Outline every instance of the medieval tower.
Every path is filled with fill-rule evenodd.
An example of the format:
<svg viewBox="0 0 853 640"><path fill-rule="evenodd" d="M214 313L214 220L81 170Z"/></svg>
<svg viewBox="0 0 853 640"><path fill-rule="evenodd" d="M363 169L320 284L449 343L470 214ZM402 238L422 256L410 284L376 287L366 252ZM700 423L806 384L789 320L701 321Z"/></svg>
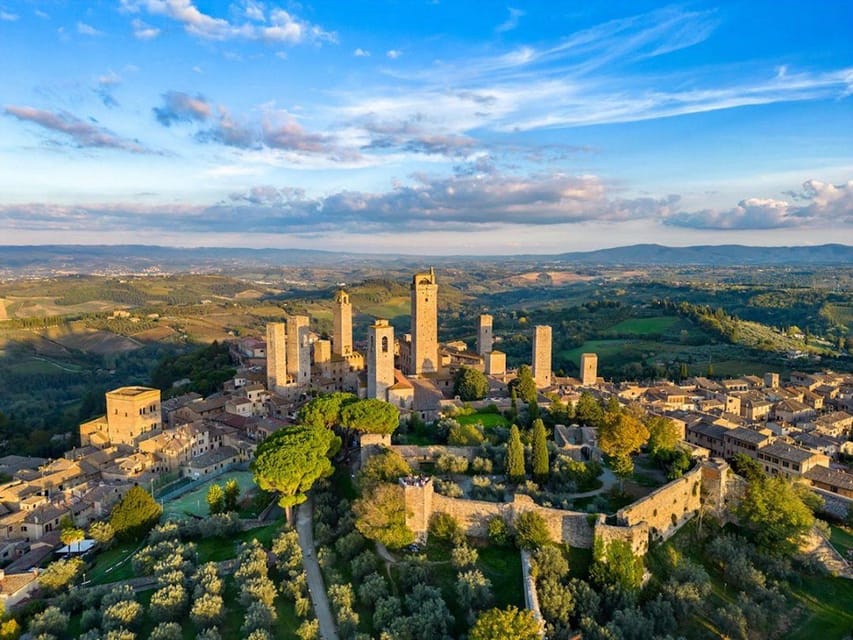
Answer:
<svg viewBox="0 0 853 640"><path fill-rule="evenodd" d="M270 392L275 392L277 388L285 386L287 382L286 351L286 339L285 324L280 322L273 322L266 325L266 332L267 382L267 387Z"/></svg>
<svg viewBox="0 0 853 640"><path fill-rule="evenodd" d="M335 296L333 310L333 323L332 350L334 354L343 357L351 355L353 350L352 337L352 306L350 302L348 293L343 290L339 290Z"/></svg>
<svg viewBox="0 0 853 640"><path fill-rule="evenodd" d="M387 320L377 319L368 331L367 390L367 397L387 401L387 389L395 383L394 366L394 330Z"/></svg>
<svg viewBox="0 0 853 640"><path fill-rule="evenodd" d="M438 349L437 294L438 286L436 282L434 271L432 267L428 273L419 273L414 275L411 287L411 314L412 318L411 333L412 338L411 349L411 369L408 373L416 375L427 373L434 373L439 370Z"/></svg>
<svg viewBox="0 0 853 640"><path fill-rule="evenodd" d="M477 351L478 355L485 357L487 353L491 352L493 347L493 317L487 314L483 314L478 317L477 340Z"/></svg>
<svg viewBox="0 0 853 640"><path fill-rule="evenodd" d="M288 316L287 325L287 346L286 350L287 372L296 384L302 385L310 383L311 367L311 350L309 337L310 329L310 317L302 315Z"/></svg>
<svg viewBox="0 0 853 640"><path fill-rule="evenodd" d="M580 364L581 381L583 386L594 386L597 381L597 355L594 353L585 353L581 355Z"/></svg>
<svg viewBox="0 0 853 640"><path fill-rule="evenodd" d="M532 354L532 372L537 388L543 388L550 387L552 383L552 330L551 326L545 325L537 325L534 330Z"/></svg>

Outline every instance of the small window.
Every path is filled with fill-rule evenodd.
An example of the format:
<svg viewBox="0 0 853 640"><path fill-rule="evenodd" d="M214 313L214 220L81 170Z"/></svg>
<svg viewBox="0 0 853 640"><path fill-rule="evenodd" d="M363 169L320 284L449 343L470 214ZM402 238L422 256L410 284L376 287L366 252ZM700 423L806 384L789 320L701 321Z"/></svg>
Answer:
<svg viewBox="0 0 853 640"><path fill-rule="evenodd" d="M389 350L389 341L387 336L383 336L382 339L382 352L386 354Z"/></svg>

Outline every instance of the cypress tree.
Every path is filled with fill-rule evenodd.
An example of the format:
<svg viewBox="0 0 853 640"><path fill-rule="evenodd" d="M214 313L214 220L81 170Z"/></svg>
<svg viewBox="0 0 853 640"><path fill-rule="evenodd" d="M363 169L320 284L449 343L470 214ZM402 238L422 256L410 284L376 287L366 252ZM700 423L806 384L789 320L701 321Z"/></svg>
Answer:
<svg viewBox="0 0 853 640"><path fill-rule="evenodd" d="M533 477L536 482L543 483L548 479L549 471L549 457L547 447L545 426L543 421L537 418L533 423Z"/></svg>
<svg viewBox="0 0 853 640"><path fill-rule="evenodd" d="M520 437L519 431L517 425L512 425L506 451L506 471L509 481L516 484L523 482L525 478L525 473L524 452Z"/></svg>

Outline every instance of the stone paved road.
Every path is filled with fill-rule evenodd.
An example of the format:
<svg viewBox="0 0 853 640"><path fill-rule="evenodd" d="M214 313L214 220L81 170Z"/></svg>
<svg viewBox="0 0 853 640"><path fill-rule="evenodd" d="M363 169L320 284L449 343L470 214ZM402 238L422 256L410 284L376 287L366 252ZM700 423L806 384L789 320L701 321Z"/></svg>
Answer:
<svg viewBox="0 0 853 640"><path fill-rule="evenodd" d="M306 573L309 590L315 613L319 622L320 635L323 640L338 640L338 636L328 600L321 572L314 548L312 519L313 503L310 499L296 508L296 526L303 555L303 563Z"/></svg>

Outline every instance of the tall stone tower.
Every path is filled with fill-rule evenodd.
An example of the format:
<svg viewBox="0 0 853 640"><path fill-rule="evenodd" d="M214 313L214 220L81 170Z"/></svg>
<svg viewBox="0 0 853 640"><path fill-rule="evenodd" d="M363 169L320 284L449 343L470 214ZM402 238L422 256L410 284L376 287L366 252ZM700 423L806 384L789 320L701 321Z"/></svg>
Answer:
<svg viewBox="0 0 853 640"><path fill-rule="evenodd" d="M545 325L537 325L534 330L532 356L532 372L537 388L545 388L551 386L552 382L552 330L551 326Z"/></svg>
<svg viewBox="0 0 853 640"><path fill-rule="evenodd" d="M480 356L485 357L487 353L491 352L493 348L493 316L486 314L481 314L478 319L477 342L477 352Z"/></svg>
<svg viewBox="0 0 853 640"><path fill-rule="evenodd" d="M281 322L274 322L266 324L267 389L273 393L278 387L283 387L287 381L287 368L286 337L285 324Z"/></svg>
<svg viewBox="0 0 853 640"><path fill-rule="evenodd" d="M161 428L161 409L160 405L161 393L159 389L137 386L127 386L106 393L106 418L108 425L108 436L111 444L133 445L136 439L144 433Z"/></svg>
<svg viewBox="0 0 853 640"><path fill-rule="evenodd" d="M427 373L433 373L439 371L438 348L437 293L438 287L435 277L434 268L427 273L419 273L414 275L411 287L412 345L411 369L408 373L416 375Z"/></svg>
<svg viewBox="0 0 853 640"><path fill-rule="evenodd" d="M310 317L302 315L288 316L287 325L287 372L296 384L302 385L310 383L311 365L311 351L309 338L310 328Z"/></svg>
<svg viewBox="0 0 853 640"><path fill-rule="evenodd" d="M583 386L595 386L597 379L597 355L594 353L582 353L580 361L580 365L581 381Z"/></svg>
<svg viewBox="0 0 853 640"><path fill-rule="evenodd" d="M334 354L343 357L351 355L353 350L352 337L352 306L350 302L348 293L343 290L339 290L335 296L333 310L333 324L332 347Z"/></svg>
<svg viewBox="0 0 853 640"><path fill-rule="evenodd" d="M368 331L369 338L367 368L367 397L387 401L387 389L395 383L394 368L394 330L387 320L378 318Z"/></svg>

